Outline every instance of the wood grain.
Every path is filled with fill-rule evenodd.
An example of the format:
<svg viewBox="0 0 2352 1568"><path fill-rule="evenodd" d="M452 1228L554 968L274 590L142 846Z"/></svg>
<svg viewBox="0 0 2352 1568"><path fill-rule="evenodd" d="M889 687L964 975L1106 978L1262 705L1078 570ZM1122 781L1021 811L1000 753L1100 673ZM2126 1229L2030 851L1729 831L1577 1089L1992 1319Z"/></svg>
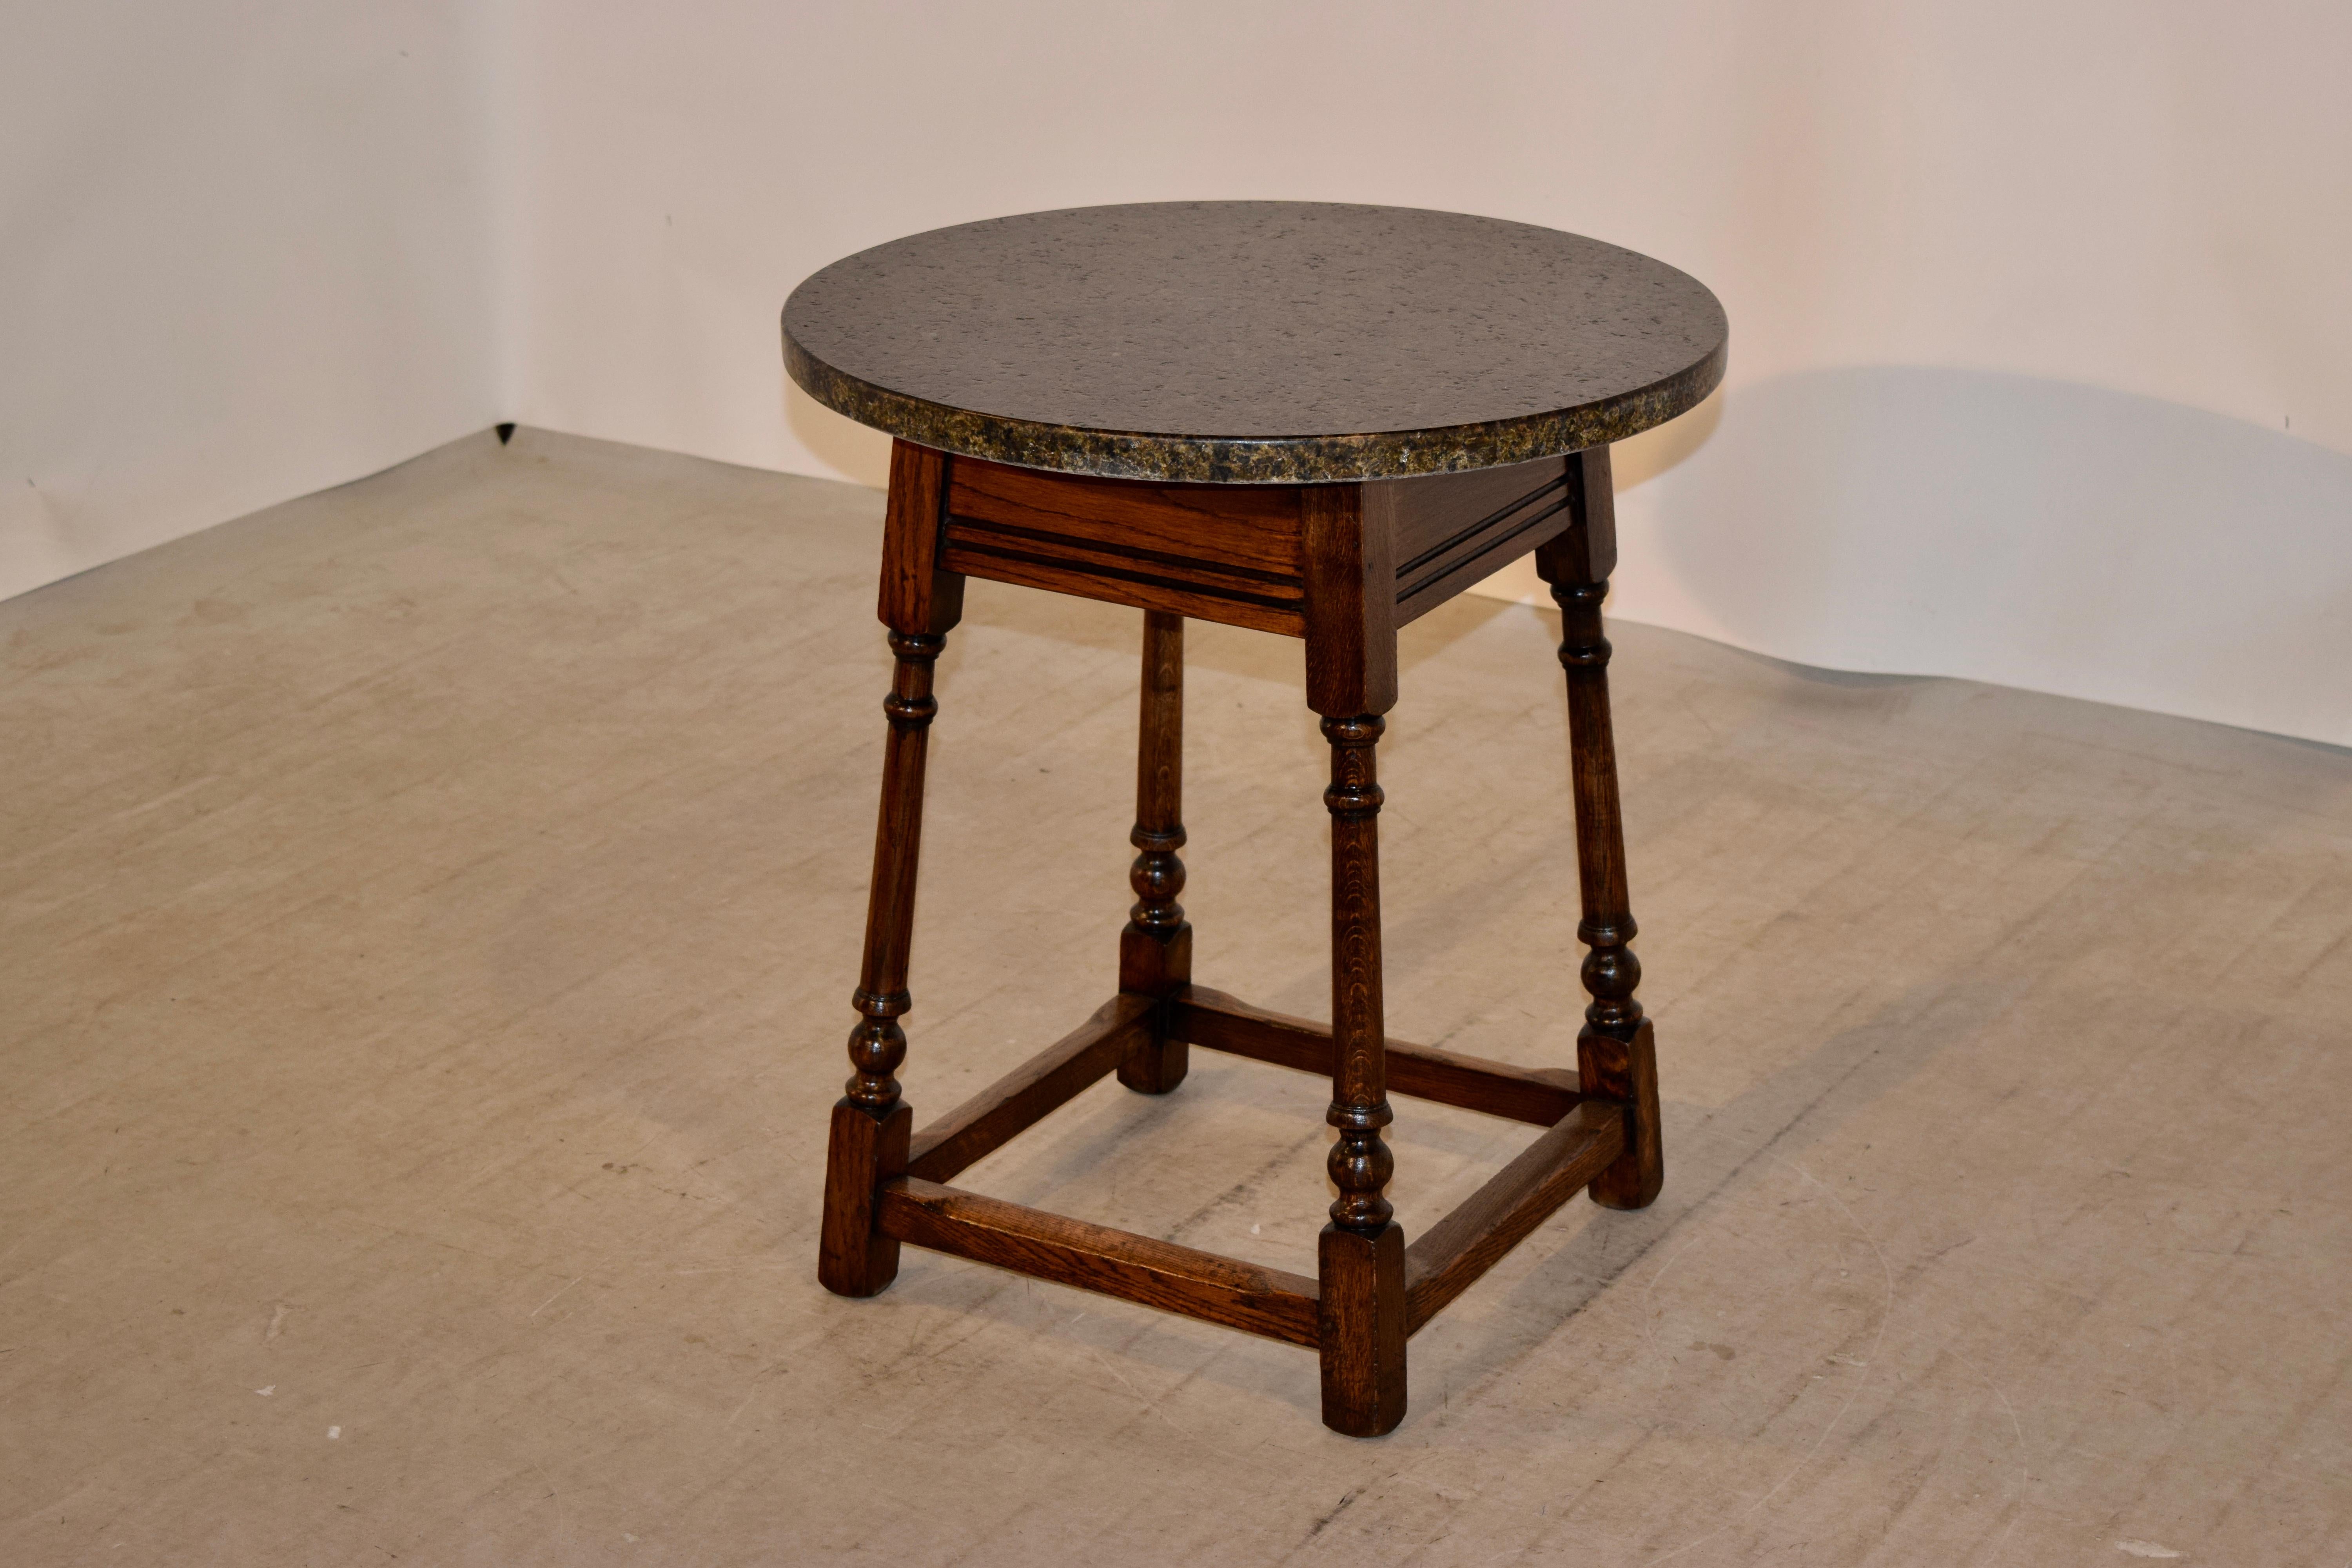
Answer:
<svg viewBox="0 0 2352 1568"><path fill-rule="evenodd" d="M1433 608L1541 544L1570 525L1567 459L1549 459L1461 474L1393 480L1376 487L1391 494L1396 515L1396 620L1400 626Z"/></svg>
<svg viewBox="0 0 2352 1568"><path fill-rule="evenodd" d="M907 1167L911 1110L900 1102L878 1113L844 1099L834 1106L828 1151L825 1198L821 1227L819 1277L825 1289L856 1299L877 1295L894 1280L899 1265L899 1243L877 1229L876 1198L881 1183L898 1176Z"/></svg>
<svg viewBox="0 0 2352 1568"><path fill-rule="evenodd" d="M1564 461L1567 498L1570 504L1570 527L1554 535L1542 568L1551 574L1546 581L1606 584L1618 559L1614 522L1612 464L1609 448L1605 446L1570 455Z"/></svg>
<svg viewBox="0 0 2352 1568"><path fill-rule="evenodd" d="M1318 1281L1285 1271L1246 1264L1168 1242L1049 1214L908 1176L886 1184L880 1193L879 1223L884 1233L910 1244L1308 1347L1318 1345Z"/></svg>
<svg viewBox="0 0 2352 1568"><path fill-rule="evenodd" d="M962 577L948 569L940 557L941 526L950 462L945 454L902 440L893 441L877 615L885 625L897 632L941 635L960 622L962 605Z"/></svg>
<svg viewBox="0 0 2352 1568"><path fill-rule="evenodd" d="M881 600L898 662L887 710L891 726L848 1097L835 1113L820 1274L830 1289L870 1295L894 1277L902 1241L1318 1349L1326 1425L1356 1436L1392 1431L1405 1414L1405 1340L1581 1187L1613 1207L1648 1203L1659 1181L1657 1092L1650 1029L1637 1003L1600 613L1614 534L1606 448L1475 477L1286 488L1145 485L947 459L901 442L895 451ZM967 573L1144 608L1130 916L1120 938L1120 994L1069 1035L916 1136L898 1091L906 987L931 678ZM1396 625L1531 546L1562 610L1588 1006L1577 1074L1527 1069L1386 1040L1384 1027L1376 752L1397 693ZM1132 1089L1163 1094L1181 1081L1192 1042L1330 1076L1328 1175L1337 1190L1312 1280L940 1185L1114 1070ZM1182 647L1186 615L1304 636L1307 692L1330 751L1332 1025L1276 1016L1191 984L1191 929L1181 907ZM1391 1089L1546 1126L1535 1144L1409 1248L1387 1197Z"/></svg>
<svg viewBox="0 0 2352 1568"><path fill-rule="evenodd" d="M1137 897L1119 939L1119 990L1160 1000L1190 983L1193 933L1178 899L1186 882L1186 868L1178 852L1187 841L1181 816L1183 672L1183 619L1163 612L1146 611L1141 660L1136 820L1129 837L1138 853L1130 868L1130 885ZM1118 1072L1123 1085L1140 1093L1166 1094L1181 1084L1188 1069L1187 1043L1169 1030L1166 1007L1154 1006L1148 1029L1132 1044Z"/></svg>
<svg viewBox="0 0 2352 1568"><path fill-rule="evenodd" d="M956 571L986 579L1287 636L1303 635L1304 620L1299 592L1289 584L1245 575L1206 560L1152 558L1066 540L1013 535L951 521L945 557Z"/></svg>
<svg viewBox="0 0 2352 1568"><path fill-rule="evenodd" d="M898 1019L912 1006L908 984L915 890L919 868L928 733L938 706L931 693L934 669L945 640L942 635L892 632L888 637L896 657L892 690L883 702L888 730L859 983L852 999L859 1018L847 1042L853 1074L845 1091L853 1102L878 1111L898 1101L900 1087L894 1074L905 1057L905 1039Z"/></svg>
<svg viewBox="0 0 2352 1568"><path fill-rule="evenodd" d="M1612 650L1603 632L1601 608L1616 553L1610 458L1603 447L1572 456L1570 469L1570 526L1537 551L1537 567L1563 614L1559 658L1565 670L1570 733L1571 780L1581 909L1577 935L1588 947L1580 975L1591 998L1579 1038L1580 1076L1589 1093L1614 1084L1628 1095L1647 1094L1647 1105L1635 1101L1621 1163L1591 1185L1592 1198L1605 1206L1638 1209L1654 1199L1664 1181L1654 1049L1637 992L1641 963L1630 944L1639 931L1630 908L1607 668ZM1642 1067L1635 1069L1633 1047L1638 1039Z"/></svg>
<svg viewBox="0 0 2352 1568"><path fill-rule="evenodd" d="M1309 561L1328 553L1319 579L1310 564L1308 690L1329 749L1330 782L1323 795L1331 822L1331 1099L1325 1120L1339 1131L1326 1167L1337 1194L1318 1246L1323 1420L1334 1431L1367 1437L1392 1430L1405 1413L1405 1366L1401 1234L1385 1192L1395 1161L1381 1131L1394 1118L1387 1096L1382 934L1377 823L1384 795L1377 781L1376 752L1386 722L1370 706L1349 717L1335 716L1324 703L1391 703L1394 697L1393 569L1387 548L1393 517L1363 512L1355 564L1349 567L1344 511L1319 515L1309 502ZM1312 598L1319 584L1337 603Z"/></svg>
<svg viewBox="0 0 2352 1568"><path fill-rule="evenodd" d="M1383 1050L1389 1091L1545 1127L1559 1121L1583 1097L1577 1074L1559 1068L1528 1068L1389 1038ZM1332 1036L1328 1026L1256 1008L1216 990L1193 984L1178 994L1171 1005L1171 1029L1192 1044L1326 1077L1331 1072Z"/></svg>
<svg viewBox="0 0 2352 1568"><path fill-rule="evenodd" d="M1645 1208L1663 1189L1661 1111L1652 1023L1644 1018L1629 1042L1588 1026L1579 1036L1580 1067L1587 1094L1618 1103L1625 1121L1625 1151L1619 1160L1592 1181L1589 1194L1597 1205L1616 1209Z"/></svg>
<svg viewBox="0 0 2352 1568"><path fill-rule="evenodd" d="M896 1275L898 1246L875 1229L874 1194L879 1182L906 1169L911 1118L895 1075L905 1056L906 1040L898 1019L912 1006L908 980L929 725L937 710L932 688L936 662L961 610L962 578L939 568L936 556L947 460L939 453L900 440L894 443L884 534L878 607L895 656L892 689L882 703L888 728L859 981L851 999L857 1016L845 1046L853 1071L831 1121L820 1247L819 1280L836 1294L865 1297L880 1291Z"/></svg>
<svg viewBox="0 0 2352 1568"><path fill-rule="evenodd" d="M958 458L946 491L943 561L959 573L1295 637L1304 632L1300 500L1297 487L1157 485L1035 471Z"/></svg>
<svg viewBox="0 0 2352 1568"><path fill-rule="evenodd" d="M944 1182L996 1149L1118 1067L1139 1039L1147 1038L1155 1004L1150 997L1121 994L1104 1004L1086 1023L999 1080L913 1135L903 1170L922 1179Z"/></svg>
<svg viewBox="0 0 2352 1568"><path fill-rule="evenodd" d="M1623 1147L1624 1125L1619 1106L1588 1100L1501 1170L1465 1202L1423 1234L1405 1251L1404 1276L1407 1333L1417 1331L1619 1156Z"/></svg>
<svg viewBox="0 0 2352 1568"><path fill-rule="evenodd" d="M1392 1208L1382 1193L1394 1163L1381 1131L1394 1115L1386 1097L1383 968L1377 825L1383 796L1376 777L1374 754L1385 721L1374 714L1353 719L1325 718L1321 727L1330 748L1331 783L1323 795L1331 821L1331 894L1332 1099L1325 1118L1340 1133L1326 1164L1339 1195L1329 1209L1335 1225L1370 1236L1389 1223Z"/></svg>
<svg viewBox="0 0 2352 1568"><path fill-rule="evenodd" d="M1404 1246L1402 1229L1392 1222L1370 1236L1335 1225L1327 1226L1318 1237L1320 1366L1322 1418L1327 1426L1344 1435L1365 1437L1385 1435L1401 1424L1407 1408Z"/></svg>
<svg viewBox="0 0 2352 1568"><path fill-rule="evenodd" d="M1307 686L1308 707L1327 719L1376 716L1393 707L1397 697L1395 574L1395 497L1389 487L1357 485L1309 486L1301 491Z"/></svg>
<svg viewBox="0 0 2352 1568"><path fill-rule="evenodd" d="M1296 581L1300 571L1301 489L1294 486L1163 485L1037 471L967 458L956 461L947 491L947 510L952 518L1081 540L1116 549L1197 557Z"/></svg>

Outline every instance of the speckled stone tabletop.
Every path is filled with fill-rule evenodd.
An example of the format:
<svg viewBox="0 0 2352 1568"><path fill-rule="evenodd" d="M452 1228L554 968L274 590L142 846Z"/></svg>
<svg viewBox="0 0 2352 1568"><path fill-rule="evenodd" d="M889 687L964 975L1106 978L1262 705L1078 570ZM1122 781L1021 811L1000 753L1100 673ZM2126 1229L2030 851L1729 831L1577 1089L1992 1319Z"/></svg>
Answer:
<svg viewBox="0 0 2352 1568"><path fill-rule="evenodd" d="M1199 202L1100 206L1037 213L953 226L887 243L832 264L794 289L782 312L786 360L793 380L826 407L920 445L1003 462L1068 472L1183 481L1297 484L1456 471L1524 461L1620 439L1685 412L1720 382L1726 358L1727 318L1708 289L1671 266L1591 238L1502 220L1419 209L1285 202Z"/></svg>

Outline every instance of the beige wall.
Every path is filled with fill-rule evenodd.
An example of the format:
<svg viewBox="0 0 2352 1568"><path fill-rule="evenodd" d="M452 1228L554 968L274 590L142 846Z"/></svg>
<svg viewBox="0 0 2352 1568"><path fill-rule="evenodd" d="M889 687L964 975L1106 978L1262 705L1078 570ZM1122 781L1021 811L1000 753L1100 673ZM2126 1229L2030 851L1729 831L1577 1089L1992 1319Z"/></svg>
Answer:
<svg viewBox="0 0 2352 1568"><path fill-rule="evenodd" d="M769 317L793 281L839 254L923 227L1062 204L1223 195L1358 200L1456 208L1589 231L1697 271L1724 297L1735 324L1734 387L1829 367L1897 365L1979 369L2136 393L2352 451L2352 289L2344 287L2352 222L2352 8L2336 4L2029 3L1790 5L1782 0L1463 5L1236 3L786 5L728 0L661 9L607 0L518 0L530 239L528 394L545 417L663 434L662 446L860 472L873 444L796 412L787 427L772 420L775 344L743 337L744 311Z"/></svg>
<svg viewBox="0 0 2352 1568"><path fill-rule="evenodd" d="M1629 488L1617 611L1796 659L1854 668L1959 674L2352 743L2352 8L2337 4L1997 3L1394 5L1222 3L647 7L528 0L518 13L529 253L520 339L525 420L759 465L880 481L884 443L786 391L776 355L775 309L800 277L840 255L913 230L1008 212L1093 202L1218 195L1360 200L1472 210L1591 233L1672 260L1716 288L1733 321L1730 381L1714 405L1621 455Z"/></svg>
<svg viewBox="0 0 2352 1568"><path fill-rule="evenodd" d="M469 0L293 5L217 0L24 0L0 19L0 597L214 523L374 470L490 422L500 406L488 125L491 35Z"/></svg>
<svg viewBox="0 0 2352 1568"><path fill-rule="evenodd" d="M299 26L210 1L185 8L47 9L47 62L4 57L35 95L0 111L39 135L9 142L2 492L37 478L0 507L1 591L361 471L499 416L745 463L878 482L883 442L787 392L775 339L778 305L800 277L849 250L935 225L1057 205L1213 195L1345 199L1459 208L1585 231L1675 261L1716 288L1733 320L1731 380L1706 409L1628 447L1619 612L1815 664L1969 676L2352 743L2352 9L2335 0L2223 5L2145 0L1811 5L1766 0L1463 5L1299 3L851 5L507 0L481 7L313 7Z"/></svg>

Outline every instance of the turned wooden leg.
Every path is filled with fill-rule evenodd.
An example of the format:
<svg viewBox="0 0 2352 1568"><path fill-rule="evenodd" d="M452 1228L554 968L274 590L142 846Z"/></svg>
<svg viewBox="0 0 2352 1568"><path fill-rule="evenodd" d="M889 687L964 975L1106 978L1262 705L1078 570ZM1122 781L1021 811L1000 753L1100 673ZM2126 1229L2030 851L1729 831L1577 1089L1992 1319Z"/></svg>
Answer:
<svg viewBox="0 0 2352 1568"><path fill-rule="evenodd" d="M934 569L945 462L939 454L901 442L894 449L883 563L881 612L897 658L892 690L883 704L889 726L860 981L852 1001L860 1017L847 1042L853 1074L833 1111L819 1262L820 1281L836 1294L856 1297L878 1294L897 1275L899 1243L876 1228L876 1189L907 1169L911 1116L894 1075L906 1052L899 1019L912 1005L907 984L919 846L928 733L937 705L932 694L934 669L948 631L960 617L961 578Z"/></svg>
<svg viewBox="0 0 2352 1568"><path fill-rule="evenodd" d="M1322 729L1331 747L1331 784L1324 795L1332 818L1333 1096L1326 1119L1339 1131L1327 1166L1339 1194L1318 1243L1323 1411L1326 1425L1351 1436L1376 1436L1394 1429L1405 1410L1405 1342L1402 1233L1383 1194L1394 1160L1380 1131L1393 1120L1386 1097L1377 823L1382 795L1375 776L1374 751L1385 721L1376 715L1324 720Z"/></svg>
<svg viewBox="0 0 2352 1568"><path fill-rule="evenodd" d="M1130 868L1130 884L1137 896L1119 944L1119 990L1163 998L1191 983L1192 930L1177 900L1185 883L1185 868L1178 852L1187 841L1181 817L1183 617L1171 613L1147 610L1143 635L1136 822L1129 838L1139 853ZM1118 1080L1131 1089L1156 1094L1171 1091L1181 1082L1188 1069L1188 1044L1171 1036L1168 1007L1156 1010L1149 1035L1139 1039L1118 1069Z"/></svg>
<svg viewBox="0 0 2352 1568"><path fill-rule="evenodd" d="M1537 564L1564 617L1559 656L1566 671L1581 910L1578 938L1589 947L1580 975L1591 998L1579 1040L1580 1074L1585 1093L1619 1100L1628 1106L1625 1152L1589 1186L1593 1202L1614 1208L1641 1208L1654 1200L1663 1184L1663 1160L1653 1030L1635 997L1640 963L1629 944L1638 931L1630 908L1607 678L1611 646L1603 635L1601 607L1615 557L1612 492L1607 448L1601 447L1570 458L1570 527L1538 551Z"/></svg>
<svg viewBox="0 0 2352 1568"><path fill-rule="evenodd" d="M1393 1120L1387 1099L1377 826L1381 799L1374 754L1397 689L1392 515L1367 502L1362 486L1310 489L1302 499L1307 693L1330 748L1330 784L1324 796L1331 817L1333 1096L1326 1119L1339 1131L1327 1166L1339 1194L1318 1243L1318 1322L1324 1423L1342 1434L1370 1437L1394 1430L1406 1411L1404 1237L1383 1194L1394 1163L1381 1131Z"/></svg>

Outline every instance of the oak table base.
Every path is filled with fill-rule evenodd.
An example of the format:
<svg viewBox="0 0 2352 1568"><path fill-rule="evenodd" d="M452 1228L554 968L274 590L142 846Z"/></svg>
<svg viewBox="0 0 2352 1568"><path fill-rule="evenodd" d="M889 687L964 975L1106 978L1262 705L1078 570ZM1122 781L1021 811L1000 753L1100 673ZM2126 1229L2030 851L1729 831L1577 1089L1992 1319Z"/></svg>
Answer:
<svg viewBox="0 0 2352 1568"><path fill-rule="evenodd" d="M1355 1436L1391 1431L1405 1414L1405 1340L1580 1190L1611 1208L1646 1205L1663 1179L1654 1051L1635 987L1600 609L1615 549L1607 448L1459 475L1319 485L1161 484L1058 474L953 457L901 440L894 449L879 607L897 657L874 874L847 1092L834 1110L819 1276L836 1294L870 1297L896 1277L900 1244L912 1244L1318 1350L1327 1426ZM1083 1026L980 1095L918 1131L898 1089L908 960L933 666L960 612L968 574L1133 605L1146 611L1132 911L1119 941L1119 989ZM1575 1070L1524 1068L1387 1039L1382 1026L1375 752L1396 689L1396 627L1531 549L1563 613L1587 1007ZM1191 981L1191 927L1183 921L1181 801L1182 623L1189 616L1304 637L1308 696L1331 746L1333 1024L1265 1012ZM1332 1078L1330 1175L1339 1192L1309 1278L992 1199L948 1184L955 1175L1108 1074L1147 1094L1176 1089L1194 1045ZM1388 1203L1390 1090L1546 1129L1469 1200L1408 1245Z"/></svg>

